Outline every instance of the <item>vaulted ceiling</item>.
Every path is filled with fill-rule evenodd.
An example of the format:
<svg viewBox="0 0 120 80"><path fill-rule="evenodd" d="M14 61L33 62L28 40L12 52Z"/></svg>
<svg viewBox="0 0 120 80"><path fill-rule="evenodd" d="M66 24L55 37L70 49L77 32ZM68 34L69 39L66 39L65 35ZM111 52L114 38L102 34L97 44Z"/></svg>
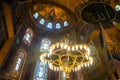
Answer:
<svg viewBox="0 0 120 80"><path fill-rule="evenodd" d="M119 3L120 5L120 0L5 0L10 6L11 4L12 10L13 21L15 34L21 26L19 26L23 23L23 19L26 19L26 17L28 18L27 22L33 22L33 24L29 23L29 25L31 25L35 27L40 30L47 32L48 34L55 33L53 32L57 33L57 31L60 35L64 33L67 33L72 30L73 27L76 27L76 31L78 31L78 37L85 37L84 40L85 41L89 40L93 40L97 38L99 41L99 29L98 25L95 25L87 23L81 18L81 13L84 8L85 7L93 2L93 3L98 2L103 2L108 5L112 7L115 10L115 5ZM99 80L100 77L105 77L106 71L104 64L102 63L101 54L98 51L94 56L94 57L96 61L93 66L85 70L88 72L86 73L88 77L91 77L90 80ZM53 22L53 23L59 21L57 22L63 23L66 19L69 23L70 27L61 29L62 30L54 30L50 31L45 28L40 28L38 24L38 21L33 18L33 14L36 12L37 12L43 17L47 20ZM116 14L113 20L104 24L103 25L105 29L108 34L108 35L112 35L112 40L119 44L120 44L120 39L119 34L120 36L120 30L115 26L117 25L113 24L113 21L119 23L120 23L120 13L115 11L115 14ZM94 45L97 45L97 41L96 44ZM57 37L58 39L60 38L58 37ZM99 55L100 57L97 56ZM95 76L92 75L94 74ZM72 32L71 34L73 34ZM100 73L97 73L98 72Z"/></svg>
<svg viewBox="0 0 120 80"><path fill-rule="evenodd" d="M20 25L17 23L23 20L21 19L24 19L27 14L23 14L26 13L26 9L27 11L32 10L29 13L33 15L33 12L34 14L37 10L43 17L44 14L44 16L47 20L51 19L47 17L49 12L51 11L52 13L49 14L53 14L52 10L50 10L54 8L53 12L54 10L55 14L54 12L54 20L59 20L57 21L63 20L63 22L66 18L68 20L70 25L74 26L78 25L80 29L79 33L82 35L83 35L87 34L95 29L97 29L99 28L95 26L97 25L92 25L88 23L85 22L81 17L81 13L84 8L85 7L91 3L99 2L103 2L107 4L113 8L114 9L115 9L115 5L119 3L120 3L120 1L118 0L76 0L78 1L70 0L5 0L6 2L12 6L13 15L15 28L14 28L15 30L13 31L17 31L17 29L16 25ZM105 27L106 28L113 27L113 24L111 20L110 22L103 24ZM119 22L118 17L119 17L119 13L116 12L116 15L114 19L112 20L115 21ZM23 8L26 6L28 8ZM92 36L93 38L93 35Z"/></svg>

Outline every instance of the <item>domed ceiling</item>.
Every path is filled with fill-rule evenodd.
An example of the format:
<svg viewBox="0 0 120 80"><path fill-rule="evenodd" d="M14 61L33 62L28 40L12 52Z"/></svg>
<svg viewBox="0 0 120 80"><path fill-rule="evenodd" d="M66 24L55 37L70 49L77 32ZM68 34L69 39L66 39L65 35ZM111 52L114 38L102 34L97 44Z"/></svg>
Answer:
<svg viewBox="0 0 120 80"><path fill-rule="evenodd" d="M108 34L113 36L117 38L118 40L119 41L112 39L115 41L120 44L120 39L118 35L119 33L120 35L120 28L118 25L117 27L115 26L120 24L120 19L119 21L120 15L120 11L119 13L120 7L119 8L120 0L23 0L22 3L26 3L29 5L28 7L30 11L29 10L30 15L30 19L31 19L35 26L36 27L49 32L58 32L60 33L69 31L76 27L79 35L77 36L82 37L86 37L82 40L85 41L91 39L91 40L98 39L94 41L95 43L95 45L93 44L91 45L97 46L100 45L97 40L101 40L97 37L99 37L99 29L97 26L99 25L92 25L88 23L85 22L81 17L81 13L86 6L93 2L101 2L106 4L110 6L114 9L115 13L115 16L113 20L104 24L103 23L104 28L107 28L106 31ZM86 69L85 70L88 78L89 77L91 78L88 80L103 80L98 78L105 77L105 76L107 72L106 71L105 64L103 64L103 60L101 58L101 53L94 47L92 56L94 57L94 61L95 61L93 65ZM19 0L15 0L17 3L21 3L21 1ZM113 30L116 33L112 33ZM117 6L115 5L118 4ZM113 22L114 20L114 24Z"/></svg>
<svg viewBox="0 0 120 80"><path fill-rule="evenodd" d="M56 32L66 31L72 27L73 27L73 23L76 23L77 22L77 18L75 14L68 8L65 6L58 3L52 1L49 3L45 1L36 3L33 5L31 10L30 11L30 15L32 20L35 24L36 26L45 30Z"/></svg>

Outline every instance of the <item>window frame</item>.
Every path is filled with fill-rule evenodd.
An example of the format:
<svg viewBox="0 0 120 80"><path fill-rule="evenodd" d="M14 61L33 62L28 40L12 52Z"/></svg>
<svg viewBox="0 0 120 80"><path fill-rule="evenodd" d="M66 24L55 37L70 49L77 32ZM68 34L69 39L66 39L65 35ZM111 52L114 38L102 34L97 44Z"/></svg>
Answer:
<svg viewBox="0 0 120 80"><path fill-rule="evenodd" d="M32 29L31 28L27 28L23 37L23 40L25 44L30 45L32 41L33 37L34 34ZM26 40L26 36L29 35L29 40Z"/></svg>
<svg viewBox="0 0 120 80"><path fill-rule="evenodd" d="M26 53L24 49L20 48L17 50L16 57L13 59L15 59L12 65L11 64L10 72L9 73L12 78L17 79L19 78L20 80L21 76L19 75L22 75L22 71L24 67L26 59ZM15 70L15 69L18 64L18 59L21 58L21 63L20 61L18 70Z"/></svg>

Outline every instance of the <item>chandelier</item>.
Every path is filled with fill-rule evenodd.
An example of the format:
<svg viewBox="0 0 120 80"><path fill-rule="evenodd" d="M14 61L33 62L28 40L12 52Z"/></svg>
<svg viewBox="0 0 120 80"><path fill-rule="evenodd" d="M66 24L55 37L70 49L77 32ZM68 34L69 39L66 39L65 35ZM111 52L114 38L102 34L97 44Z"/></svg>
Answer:
<svg viewBox="0 0 120 80"><path fill-rule="evenodd" d="M57 42L59 43L52 44L49 49L48 52L45 52L40 55L40 58L43 63L48 63L50 69L54 70L55 71L61 71L66 74L66 78L69 78L69 73L70 75L71 71L75 72L79 70L83 67L86 67L92 65L93 61L93 59L90 55L90 48L86 45L82 44L78 44L71 46L66 44L62 42Z"/></svg>

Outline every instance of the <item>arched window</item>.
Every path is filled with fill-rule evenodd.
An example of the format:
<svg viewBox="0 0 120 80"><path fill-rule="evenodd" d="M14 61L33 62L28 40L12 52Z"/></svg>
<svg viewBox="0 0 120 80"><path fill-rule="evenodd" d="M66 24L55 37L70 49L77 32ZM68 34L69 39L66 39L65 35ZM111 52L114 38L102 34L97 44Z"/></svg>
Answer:
<svg viewBox="0 0 120 80"><path fill-rule="evenodd" d="M47 80L47 75L48 69L48 65L43 63L39 60L38 60L36 64L36 66L34 76L34 80Z"/></svg>
<svg viewBox="0 0 120 80"><path fill-rule="evenodd" d="M40 52L44 52L48 51L49 45L50 47L51 41L48 39L43 39L41 42Z"/></svg>
<svg viewBox="0 0 120 80"><path fill-rule="evenodd" d="M47 80L48 66L48 64L46 64L42 63L39 59L36 64L36 66L34 74L34 80ZM40 52L47 52L49 47L51 43L52 42L48 39L44 39L41 41Z"/></svg>
<svg viewBox="0 0 120 80"><path fill-rule="evenodd" d="M47 25L48 30L49 29L52 29L52 23L49 22Z"/></svg>
<svg viewBox="0 0 120 80"><path fill-rule="evenodd" d="M25 34L23 38L24 43L26 44L30 44L32 40L33 36L33 31L29 28L28 28L25 33Z"/></svg>
<svg viewBox="0 0 120 80"><path fill-rule="evenodd" d="M56 29L60 29L61 27L60 23L56 23Z"/></svg>
<svg viewBox="0 0 120 80"><path fill-rule="evenodd" d="M37 11L36 13L33 14L33 16L36 20L37 19L39 15Z"/></svg>
<svg viewBox="0 0 120 80"><path fill-rule="evenodd" d="M19 70L22 60L23 59L19 57L17 60L15 68L16 72L17 71Z"/></svg>
<svg viewBox="0 0 120 80"><path fill-rule="evenodd" d="M26 55L25 57L26 52L22 49L19 49L17 52L17 54L13 63L13 65L10 72L12 78L19 79L20 79L20 74L21 76L23 68L25 61Z"/></svg>
<svg viewBox="0 0 120 80"><path fill-rule="evenodd" d="M64 27L67 27L69 24L67 21L64 21Z"/></svg>
<svg viewBox="0 0 120 80"><path fill-rule="evenodd" d="M39 23L42 25L44 25L45 21L45 19L41 18L43 19L40 19Z"/></svg>

